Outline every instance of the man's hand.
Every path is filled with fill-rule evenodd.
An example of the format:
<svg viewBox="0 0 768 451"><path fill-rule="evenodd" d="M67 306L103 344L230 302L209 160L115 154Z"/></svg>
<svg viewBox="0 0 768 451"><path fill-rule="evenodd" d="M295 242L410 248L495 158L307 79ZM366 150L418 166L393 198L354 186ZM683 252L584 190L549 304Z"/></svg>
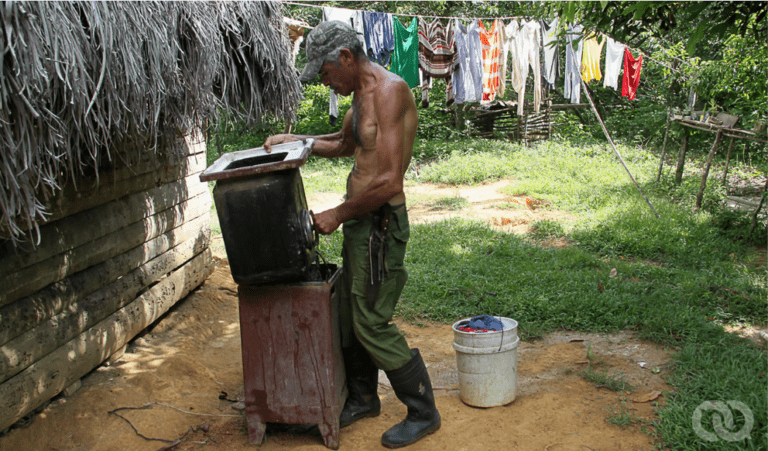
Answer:
<svg viewBox="0 0 768 451"><path fill-rule="evenodd" d="M321 234L328 235L334 232L342 224L338 219L335 208L315 214L314 217L314 221L315 229Z"/></svg>
<svg viewBox="0 0 768 451"><path fill-rule="evenodd" d="M262 146L264 147L267 153L272 153L272 145L282 144L284 143L297 141L300 139L290 134L278 134L268 137Z"/></svg>

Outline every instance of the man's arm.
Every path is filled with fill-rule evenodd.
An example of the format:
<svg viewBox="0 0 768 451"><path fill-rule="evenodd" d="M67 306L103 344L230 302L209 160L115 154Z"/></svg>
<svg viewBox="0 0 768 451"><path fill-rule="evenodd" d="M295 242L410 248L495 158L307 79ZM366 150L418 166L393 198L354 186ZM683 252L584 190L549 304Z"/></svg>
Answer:
<svg viewBox="0 0 768 451"><path fill-rule="evenodd" d="M318 156L326 158L331 158L349 156L354 155L355 145L351 132L352 123L351 118L352 108L345 115L341 129L334 133L323 135L309 135L279 134L268 137L263 146L268 153L271 153L273 145L313 138L315 140L312 150L312 154Z"/></svg>
<svg viewBox="0 0 768 451"><path fill-rule="evenodd" d="M410 91L404 82L391 82L381 89L373 99L378 127L376 142L377 173L364 190L333 209L322 212L315 217L316 226L321 233L327 234L331 233L347 220L361 216L375 210L398 194L403 191L403 165L406 122L410 108L415 110L415 105Z"/></svg>

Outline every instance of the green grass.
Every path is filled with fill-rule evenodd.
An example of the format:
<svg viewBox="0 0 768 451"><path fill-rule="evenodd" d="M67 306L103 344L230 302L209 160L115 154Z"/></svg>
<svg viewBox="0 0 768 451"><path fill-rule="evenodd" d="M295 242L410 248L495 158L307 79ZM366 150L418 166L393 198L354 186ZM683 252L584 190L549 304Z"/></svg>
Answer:
<svg viewBox="0 0 768 451"><path fill-rule="evenodd" d="M306 164L301 168L303 184L304 184L306 193L325 192L345 193L347 177L353 166L351 159L324 159L311 156Z"/></svg>
<svg viewBox="0 0 768 451"><path fill-rule="evenodd" d="M706 189L705 208L693 213L692 203L697 183L685 182L681 187L670 187L669 180L654 182L658 164L653 156L636 149L620 148L628 167L661 217L657 219L611 151L592 145L577 146L552 141L535 149L495 142L465 141L450 144L442 157L409 172L410 180L460 184L474 184L505 177L510 179L509 193L544 199L554 208L569 211L579 220L567 226L551 220L534 224L533 238L566 236L572 245L562 248L537 247L535 240L497 231L478 221L452 219L437 223L413 225L406 261L410 277L396 311L406 319L449 322L485 312L517 319L523 339L530 340L554 330L605 332L632 329L641 337L676 349L670 382L674 388L652 427L660 442L672 449L766 449L768 426L766 407L768 360L765 351L737 336L723 332L723 324L746 323L765 324L768 307L768 279L765 267L748 262L752 255L747 237L728 235L720 228L717 185ZM737 400L749 406L755 418L750 440L705 442L692 429L692 417L698 406L706 400L722 401ZM321 249L328 258L338 261L342 234L337 233L321 242ZM712 430L711 411L702 422ZM627 423L626 415L616 415L616 422ZM737 414L735 432L743 421ZM764 228L760 230L763 246L766 240ZM616 277L609 276L613 267L618 271Z"/></svg>
<svg viewBox="0 0 768 451"><path fill-rule="evenodd" d="M445 197L434 200L430 205L435 208L451 210L460 210L465 208L469 206L470 204L468 200L464 198L460 197Z"/></svg>
<svg viewBox="0 0 768 451"><path fill-rule="evenodd" d="M523 237L494 230L482 222L459 219L413 226L406 261L409 278L396 313L416 322L428 320L450 323L459 318L486 313L516 318L522 338L530 341L556 329L592 332L635 331L642 337L676 350L668 381L673 388L652 427L654 436L669 449L755 450L768 448L767 388L768 355L749 341L723 331L723 324L765 324L768 307L768 278L764 264L756 265L754 243L764 248L767 240L764 224L751 232L748 215L723 210L723 190L718 183L708 183L702 208L694 213L693 202L700 186L700 176L686 172L681 185L672 184L668 169L657 183L658 156L640 149L619 146L623 159L661 218L657 218L608 146L584 138L585 145L553 140L531 148L499 141L420 139L414 151L414 162L405 177L408 185L424 182L469 185L509 178L508 194L545 200L547 208L567 211L577 220L566 223L549 220L533 223L531 236ZM705 442L692 429L693 413L705 401L740 401L750 408L755 419L749 440ZM352 161L310 158L302 170L306 193L343 192ZM325 111L324 91L318 87L312 107L297 124L297 132L306 133L327 128L317 111ZM239 132L221 141L224 152L259 145L264 139ZM319 249L329 261L340 263L341 232L322 238ZM731 172L759 175L765 172L737 160L731 162ZM540 247L537 242L554 237L566 237L570 245L562 248ZM461 200L437 199L440 208L463 208ZM627 425L633 420L620 410L608 420ZM713 414L706 412L701 423L712 431ZM734 432L745 423L744 417L734 413ZM713 167L709 180L717 180L717 167ZM505 208L526 208L510 202Z"/></svg>
<svg viewBox="0 0 768 451"><path fill-rule="evenodd" d="M634 387L624 380L624 376L621 374L610 374L606 371L597 371L590 365L587 369L581 372L581 377L590 382L595 384L598 388L606 388L609 390L618 392L621 391L633 391Z"/></svg>

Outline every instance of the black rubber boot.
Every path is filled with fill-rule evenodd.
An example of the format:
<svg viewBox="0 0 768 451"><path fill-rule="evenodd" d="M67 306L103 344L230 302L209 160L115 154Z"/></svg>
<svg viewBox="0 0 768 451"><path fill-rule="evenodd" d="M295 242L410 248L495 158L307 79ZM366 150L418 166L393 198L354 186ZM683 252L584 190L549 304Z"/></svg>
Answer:
<svg viewBox="0 0 768 451"><path fill-rule="evenodd" d="M441 427L441 419L435 404L433 390L429 376L418 349L412 349L412 360L400 369L386 372L396 396L406 405L408 412L405 420L395 425L382 435L382 445L388 448L397 448L409 445L429 434L436 432Z"/></svg>
<svg viewBox="0 0 768 451"><path fill-rule="evenodd" d="M363 418L378 416L381 410L380 400L377 393L378 385L378 369L365 349L361 347L343 348L343 350L348 392L348 396L340 417L340 428L346 427Z"/></svg>

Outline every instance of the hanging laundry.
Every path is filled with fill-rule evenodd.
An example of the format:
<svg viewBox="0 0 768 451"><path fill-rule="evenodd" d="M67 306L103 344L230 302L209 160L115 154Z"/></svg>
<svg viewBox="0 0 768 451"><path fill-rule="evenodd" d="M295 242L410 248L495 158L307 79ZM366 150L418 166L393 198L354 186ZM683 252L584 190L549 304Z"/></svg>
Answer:
<svg viewBox="0 0 768 451"><path fill-rule="evenodd" d="M309 24L303 21L297 20L287 17L283 17L283 21L286 25L289 39L292 45L291 50L292 57L294 62L300 48L304 34L307 29L311 28Z"/></svg>
<svg viewBox="0 0 768 451"><path fill-rule="evenodd" d="M452 27L446 28L438 19L434 19L431 23L427 23L423 18L418 18L419 47L419 65L422 81L422 106L426 108L428 104L428 91L431 87L431 78L451 78L456 58L456 50Z"/></svg>
<svg viewBox="0 0 768 451"><path fill-rule="evenodd" d="M511 56L512 62L511 67L511 71L508 75L506 68L507 63L505 61L502 75L501 84L505 84L508 78L514 90L519 93L523 89L521 72L520 67L522 65L517 63L517 59L520 52L518 48L518 43L521 27L517 20L513 19L505 26L504 48L503 55L506 55L507 61Z"/></svg>
<svg viewBox="0 0 768 451"><path fill-rule="evenodd" d="M559 19L555 18L547 24L543 19L540 22L542 33L544 64L544 79L549 85L550 90L554 89L558 74L559 68L557 29L559 23Z"/></svg>
<svg viewBox="0 0 768 451"><path fill-rule="evenodd" d="M363 15L361 11L355 10L331 7L322 7L322 21L338 20L350 25L354 29L361 44L365 47Z"/></svg>
<svg viewBox="0 0 768 451"><path fill-rule="evenodd" d="M576 25L569 25L566 31L566 52L564 78L565 76L564 94L565 98L569 99L571 103L580 103L581 81L581 76L580 69L582 58L583 41L581 37L583 29L582 25L578 24ZM578 40L575 50L572 43Z"/></svg>
<svg viewBox="0 0 768 451"><path fill-rule="evenodd" d="M641 53L636 60L633 56L627 46L625 50L624 67L624 71L622 87L622 96L627 97L632 101L635 97L640 79L640 75L643 58Z"/></svg>
<svg viewBox="0 0 768 451"><path fill-rule="evenodd" d="M606 52L605 75L603 82L603 87L611 87L616 90L618 90L618 81L619 73L621 69L624 55L625 46L609 37L606 37Z"/></svg>
<svg viewBox="0 0 768 451"><path fill-rule="evenodd" d="M603 47L605 43L604 39L600 43L597 37L591 37L593 38L586 39L583 44L583 56L581 64L582 77L585 83L587 83L594 79L595 80L601 80L602 76L600 69L600 59Z"/></svg>
<svg viewBox="0 0 768 451"><path fill-rule="evenodd" d="M421 107L426 109L429 105L429 100L428 93L432 88L432 84L433 78L428 76L425 72L419 69L419 84L421 88Z"/></svg>
<svg viewBox="0 0 768 451"><path fill-rule="evenodd" d="M414 17L407 29L397 18L393 18L394 50L391 60L391 65L390 70L403 78L408 83L409 87L413 88L419 85L418 62L418 26L417 19Z"/></svg>
<svg viewBox="0 0 768 451"><path fill-rule="evenodd" d="M508 44L513 55L513 64L512 85L518 95L517 113L520 117L524 114L526 82L530 68L533 68L534 86L534 100L533 105L536 112L540 112L541 94L541 83L540 46L541 32L540 25L534 21L517 23L514 19L507 27L507 34Z"/></svg>
<svg viewBox="0 0 768 451"><path fill-rule="evenodd" d="M482 22L478 19L479 29L479 34L482 47L483 77L483 91L482 102L489 102L494 100L500 83L499 63L502 45L501 36L499 31L501 26L498 20L494 20L489 31Z"/></svg>
<svg viewBox="0 0 768 451"><path fill-rule="evenodd" d="M365 48L370 60L375 61L385 67L389 65L391 54L394 50L393 21L392 14L375 12L363 11L362 16L364 27Z"/></svg>
<svg viewBox="0 0 768 451"><path fill-rule="evenodd" d="M507 45L506 28L500 19L499 24L500 51L499 58L499 77L498 96L503 97L505 93L507 73L508 58L509 54Z"/></svg>
<svg viewBox="0 0 768 451"><path fill-rule="evenodd" d="M453 72L453 67L456 60L456 46L452 28L447 28L436 18L429 24L421 18L419 18L418 30L419 36L419 67L429 76L435 78L450 78Z"/></svg>
<svg viewBox="0 0 768 451"><path fill-rule="evenodd" d="M365 43L362 14L362 11L330 7L322 7L322 21L326 21L337 20L348 24L356 31L358 39L365 48ZM332 89L329 100L329 123L335 127L338 117L338 96Z"/></svg>
<svg viewBox="0 0 768 451"><path fill-rule="evenodd" d="M482 47L479 34L477 20L473 20L469 26L464 26L458 19L454 19L454 32L457 54L456 64L452 78L454 99L456 103L473 102L479 102L482 98L483 89L482 80L482 62L481 55Z"/></svg>

